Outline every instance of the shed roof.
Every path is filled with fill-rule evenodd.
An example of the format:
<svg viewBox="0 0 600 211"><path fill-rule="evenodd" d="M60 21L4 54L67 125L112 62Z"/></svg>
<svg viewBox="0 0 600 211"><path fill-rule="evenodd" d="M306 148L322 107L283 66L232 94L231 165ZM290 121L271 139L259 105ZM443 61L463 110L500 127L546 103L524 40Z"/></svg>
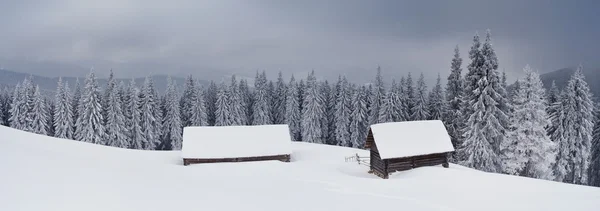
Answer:
<svg viewBox="0 0 600 211"><path fill-rule="evenodd" d="M291 154L291 138L288 125L255 125L253 126L221 126L185 127L183 132L182 155L185 158L196 158L200 159L211 158L228 158L251 157L267 156Z"/></svg>
<svg viewBox="0 0 600 211"><path fill-rule="evenodd" d="M370 126L373 136L375 142L380 155L381 159L385 159L406 157L439 153L450 152L454 150L450 137L442 121L438 120L425 120L423 121L416 121L394 122L375 124Z"/></svg>

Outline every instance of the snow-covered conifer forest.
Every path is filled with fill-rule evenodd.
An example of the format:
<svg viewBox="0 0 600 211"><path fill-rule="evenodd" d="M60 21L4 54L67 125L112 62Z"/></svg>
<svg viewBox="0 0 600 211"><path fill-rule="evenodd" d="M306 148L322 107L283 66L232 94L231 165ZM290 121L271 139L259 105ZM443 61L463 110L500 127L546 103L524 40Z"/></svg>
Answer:
<svg viewBox="0 0 600 211"><path fill-rule="evenodd" d="M148 150L180 150L182 145L182 131L185 126L207 126L289 124L291 137L296 141L362 148L370 125L383 122L440 119L445 123L456 149L450 160L455 163L488 172L501 173L600 187L600 113L587 84L583 67L579 67L562 90L553 85L551 90L544 90L538 72L527 66L523 68L524 76L508 86L505 75L499 70L500 64L493 47L491 34L488 30L484 37L475 34L471 47L465 51L456 47L453 55L448 56L449 76L445 79L438 77L436 84L428 86L420 73L411 73L388 84L384 80L385 71L380 68L375 69L373 84L354 84L341 75L336 82L318 80L316 71L304 76L292 75L286 79L279 73L275 80L269 80L266 72L257 72L252 86L244 79L238 80L235 75L222 81L213 81L210 86L202 87L193 76L188 76L182 90L178 90L175 81L168 79L168 86L161 96L149 76L143 84L115 82L112 71L105 89L101 90L93 71L83 80L72 86L59 80L53 97L42 95L30 76L14 87L5 87L0 90L0 124L39 134L117 147Z"/></svg>

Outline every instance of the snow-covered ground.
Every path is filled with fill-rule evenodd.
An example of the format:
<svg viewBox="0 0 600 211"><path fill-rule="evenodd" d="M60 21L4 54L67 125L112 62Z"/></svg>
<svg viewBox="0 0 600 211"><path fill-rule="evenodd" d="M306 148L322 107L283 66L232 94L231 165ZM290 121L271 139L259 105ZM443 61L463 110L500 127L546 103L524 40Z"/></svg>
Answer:
<svg viewBox="0 0 600 211"><path fill-rule="evenodd" d="M277 161L219 164L197 164L183 167L180 152L141 151L115 148L47 137L0 126L0 210L12 211L29 210L85 211L175 210L179 211L190 210L295 210L302 211L325 210L471 210L475 211L488 210L595 210L600 210L600 188L587 187L512 176L485 173L455 165L447 169L440 167L425 167L392 175L389 180L384 180L367 173L367 167L345 162L344 157L355 154L368 155L368 151L346 148L305 143L292 143L292 163L284 163Z"/></svg>

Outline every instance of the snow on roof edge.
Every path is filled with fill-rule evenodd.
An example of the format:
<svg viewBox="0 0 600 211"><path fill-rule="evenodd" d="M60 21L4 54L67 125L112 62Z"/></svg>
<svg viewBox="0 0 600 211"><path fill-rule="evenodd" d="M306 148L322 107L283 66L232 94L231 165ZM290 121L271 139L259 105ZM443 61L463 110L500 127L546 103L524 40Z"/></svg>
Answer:
<svg viewBox="0 0 600 211"><path fill-rule="evenodd" d="M391 122L374 124L369 127L373 133L373 137L381 158L382 159L398 158L434 154L451 152L455 150L453 146L449 135L442 121L438 120L421 120L417 121Z"/></svg>

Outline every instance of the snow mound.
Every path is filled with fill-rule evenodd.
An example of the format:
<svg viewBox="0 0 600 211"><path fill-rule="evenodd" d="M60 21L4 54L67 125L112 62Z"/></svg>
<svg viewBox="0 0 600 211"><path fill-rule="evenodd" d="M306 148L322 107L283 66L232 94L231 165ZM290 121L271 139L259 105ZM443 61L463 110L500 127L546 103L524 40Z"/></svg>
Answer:
<svg viewBox="0 0 600 211"><path fill-rule="evenodd" d="M290 211L323 210L387 210L391 209L414 210L543 210L547 211L558 210L597 211L599 203L600 188L582 186L504 175L486 173L454 165L447 169L436 166L419 168L394 174L385 180L367 173L368 168L352 162L345 162L344 158L355 154L368 155L368 151L332 146L292 142L292 163L276 161L202 164L186 166L181 165L181 151L146 151L122 149L48 137L0 126L0 197L0 210L21 210L26 211L53 210L70 211L121 210L125 211L138 210L150 211L167 210L286 210Z"/></svg>

